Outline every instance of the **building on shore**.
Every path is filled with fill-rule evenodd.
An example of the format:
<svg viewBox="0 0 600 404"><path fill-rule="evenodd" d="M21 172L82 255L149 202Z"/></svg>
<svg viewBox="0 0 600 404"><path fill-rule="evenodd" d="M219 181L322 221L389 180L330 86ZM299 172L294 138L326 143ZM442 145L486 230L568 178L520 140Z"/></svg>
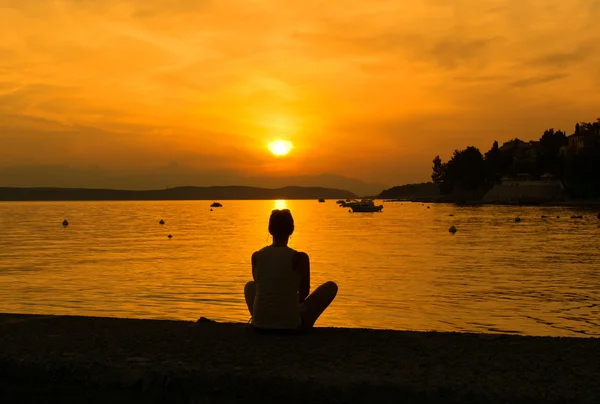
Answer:
<svg viewBox="0 0 600 404"><path fill-rule="evenodd" d="M591 145L600 143L600 117L595 123L577 123L573 134L567 136L568 144L560 148L560 153L563 157L569 154L576 154L586 147Z"/></svg>
<svg viewBox="0 0 600 404"><path fill-rule="evenodd" d="M529 173L520 174L515 177L503 177L500 183L496 185L485 194L483 198L483 203L514 204L533 204L562 201L566 199L566 194L562 182L551 174L543 174L539 180L534 180Z"/></svg>

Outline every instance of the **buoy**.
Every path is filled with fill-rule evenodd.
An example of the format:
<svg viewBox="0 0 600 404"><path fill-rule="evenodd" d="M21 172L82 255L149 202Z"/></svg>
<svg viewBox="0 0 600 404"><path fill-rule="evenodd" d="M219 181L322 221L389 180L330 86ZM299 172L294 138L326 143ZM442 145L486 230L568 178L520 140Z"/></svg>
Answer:
<svg viewBox="0 0 600 404"><path fill-rule="evenodd" d="M560 216L556 216L556 218L560 218Z"/></svg>
<svg viewBox="0 0 600 404"><path fill-rule="evenodd" d="M161 219L159 222L159 224L163 225L164 224L165 224L164 220Z"/></svg>
<svg viewBox="0 0 600 404"><path fill-rule="evenodd" d="M353 211L350 209L347 211L351 213Z"/></svg>
<svg viewBox="0 0 600 404"><path fill-rule="evenodd" d="M546 215L542 215L541 218L547 218L547 216Z"/></svg>
<svg viewBox="0 0 600 404"><path fill-rule="evenodd" d="M521 218L519 217L517 217L513 220L517 223L521 222Z"/></svg>
<svg viewBox="0 0 600 404"><path fill-rule="evenodd" d="M430 209L430 206L427 206L427 209Z"/></svg>
<svg viewBox="0 0 600 404"><path fill-rule="evenodd" d="M449 214L450 217L453 217L455 215L453 214Z"/></svg>
<svg viewBox="0 0 600 404"><path fill-rule="evenodd" d="M62 225L64 226L68 226L69 224L67 220L65 220L67 219L63 220Z"/></svg>
<svg viewBox="0 0 600 404"><path fill-rule="evenodd" d="M211 211L213 211L212 207L210 210Z"/></svg>
<svg viewBox="0 0 600 404"><path fill-rule="evenodd" d="M450 233L454 233L457 232L457 229L454 225L450 227L449 230Z"/></svg>
<svg viewBox="0 0 600 404"><path fill-rule="evenodd" d="M170 240L172 237L172 235L170 234L167 236Z"/></svg>

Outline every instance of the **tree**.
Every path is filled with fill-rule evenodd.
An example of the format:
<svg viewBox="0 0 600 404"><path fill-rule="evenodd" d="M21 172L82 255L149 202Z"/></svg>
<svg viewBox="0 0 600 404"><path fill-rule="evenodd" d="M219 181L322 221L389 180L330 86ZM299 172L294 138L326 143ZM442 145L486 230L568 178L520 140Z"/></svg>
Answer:
<svg viewBox="0 0 600 404"><path fill-rule="evenodd" d="M565 133L559 130L555 132L553 128L544 131L540 139L540 151L536 160L536 170L538 174L549 173L559 176L562 171L562 160L560 154L560 149L568 144L568 140Z"/></svg>
<svg viewBox="0 0 600 404"><path fill-rule="evenodd" d="M492 182L492 183L497 181L501 178L502 174L501 159L498 142L494 141L491 149L487 152L486 152L484 157L485 161L485 168L486 180Z"/></svg>
<svg viewBox="0 0 600 404"><path fill-rule="evenodd" d="M439 185L443 182L445 173L445 165L442 161L438 154L433 160L433 165L432 170L433 172L431 176L432 180L434 183Z"/></svg>
<svg viewBox="0 0 600 404"><path fill-rule="evenodd" d="M553 128L552 128L545 131L540 139L540 144L544 153L554 156L558 156L560 152L560 148L568 144L568 140L564 132L560 131L560 130L555 132Z"/></svg>
<svg viewBox="0 0 600 404"><path fill-rule="evenodd" d="M480 151L472 145L463 150L455 150L453 156L447 163L443 163L439 156L436 156L433 161L433 167L432 179L439 187L441 194L449 194L457 190L465 190L472 191L477 189L485 183L485 164L484 159Z"/></svg>
<svg viewBox="0 0 600 404"><path fill-rule="evenodd" d="M452 158L447 165L447 173L451 173L455 187L467 190L475 190L485 183L485 161L479 149L473 146L470 146L465 149L460 151L456 150Z"/></svg>

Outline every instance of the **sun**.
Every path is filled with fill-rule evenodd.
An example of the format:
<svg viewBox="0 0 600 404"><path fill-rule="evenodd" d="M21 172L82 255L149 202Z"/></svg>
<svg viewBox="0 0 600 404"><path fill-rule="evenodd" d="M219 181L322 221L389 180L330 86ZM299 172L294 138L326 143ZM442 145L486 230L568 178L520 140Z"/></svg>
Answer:
<svg viewBox="0 0 600 404"><path fill-rule="evenodd" d="M268 148L271 152L273 154L276 156L283 156L288 154L292 148L293 147L292 143L286 140L276 140L274 141L273 141L268 144Z"/></svg>

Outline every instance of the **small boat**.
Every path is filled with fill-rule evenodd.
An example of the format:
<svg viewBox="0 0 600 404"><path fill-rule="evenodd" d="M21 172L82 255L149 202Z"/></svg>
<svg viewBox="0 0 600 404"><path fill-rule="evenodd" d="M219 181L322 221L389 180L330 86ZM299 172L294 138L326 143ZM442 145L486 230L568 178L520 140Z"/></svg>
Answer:
<svg viewBox="0 0 600 404"><path fill-rule="evenodd" d="M320 198L319 197L318 202L322 203L326 201L325 200L324 198Z"/></svg>
<svg viewBox="0 0 600 404"><path fill-rule="evenodd" d="M361 200L360 202L351 204L350 207L351 208L353 212L378 212L382 210L383 209L383 205L375 205L373 201L371 200Z"/></svg>
<svg viewBox="0 0 600 404"><path fill-rule="evenodd" d="M342 199L338 200L335 202L340 205L344 203L345 201ZM600 217L600 214L599 215Z"/></svg>
<svg viewBox="0 0 600 404"><path fill-rule="evenodd" d="M215 202L211 204L210 207L222 207L222 204L218 202Z"/></svg>

